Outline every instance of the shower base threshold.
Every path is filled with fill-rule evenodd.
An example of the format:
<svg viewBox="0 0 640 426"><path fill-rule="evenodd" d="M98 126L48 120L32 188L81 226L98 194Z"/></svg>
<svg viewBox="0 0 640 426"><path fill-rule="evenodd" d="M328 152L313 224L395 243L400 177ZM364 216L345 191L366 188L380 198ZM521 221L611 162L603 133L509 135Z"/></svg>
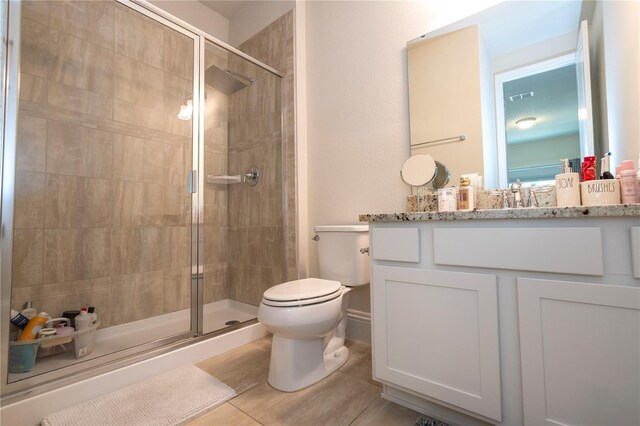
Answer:
<svg viewBox="0 0 640 426"><path fill-rule="evenodd" d="M190 310L187 309L171 313L97 330L95 346L92 353L80 359L75 358L73 348L59 354L36 359L35 367L30 371L23 373L9 373L8 382L10 383L62 368L140 345L180 334L190 330ZM203 330L205 334L221 330L257 318L258 307L228 299L203 305ZM224 325L230 321L239 321L231 325Z"/></svg>

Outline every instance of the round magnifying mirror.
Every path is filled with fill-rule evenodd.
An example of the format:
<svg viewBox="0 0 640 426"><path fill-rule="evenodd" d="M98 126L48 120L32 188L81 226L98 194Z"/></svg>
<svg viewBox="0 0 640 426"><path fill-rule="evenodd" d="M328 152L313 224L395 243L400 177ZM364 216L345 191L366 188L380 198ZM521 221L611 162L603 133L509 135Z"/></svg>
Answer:
<svg viewBox="0 0 640 426"><path fill-rule="evenodd" d="M403 165L401 171L401 176L403 181L408 184L415 187L423 186L432 181L436 175L436 163L430 155L420 154L413 155L406 160Z"/></svg>

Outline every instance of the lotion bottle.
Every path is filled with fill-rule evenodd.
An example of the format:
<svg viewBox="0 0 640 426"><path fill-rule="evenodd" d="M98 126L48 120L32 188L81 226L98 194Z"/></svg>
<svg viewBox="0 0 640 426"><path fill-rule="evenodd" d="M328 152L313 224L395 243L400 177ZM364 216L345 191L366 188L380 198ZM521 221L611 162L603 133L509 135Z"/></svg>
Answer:
<svg viewBox="0 0 640 426"><path fill-rule="evenodd" d="M21 341L25 341L32 340L36 339L38 333L51 318L46 312L41 312L30 320L16 340Z"/></svg>
<svg viewBox="0 0 640 426"><path fill-rule="evenodd" d="M458 210L465 211L469 211L474 210L474 187L470 186L471 180L467 177L460 177L460 186L458 190Z"/></svg>
<svg viewBox="0 0 640 426"><path fill-rule="evenodd" d="M580 185L579 174L572 171L571 167L569 165L569 159L561 160L563 165L562 169L562 173L555 176L557 200L557 207L568 207L579 206L581 205L580 192Z"/></svg>

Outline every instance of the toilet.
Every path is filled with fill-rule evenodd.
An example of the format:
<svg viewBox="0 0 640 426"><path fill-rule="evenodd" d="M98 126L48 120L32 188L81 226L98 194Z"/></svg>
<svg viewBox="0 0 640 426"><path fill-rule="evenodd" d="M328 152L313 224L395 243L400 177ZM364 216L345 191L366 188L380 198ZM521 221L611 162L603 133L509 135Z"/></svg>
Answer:
<svg viewBox="0 0 640 426"><path fill-rule="evenodd" d="M268 382L273 387L284 392L293 392L311 385L330 375L347 361L349 353L344 345L347 322L346 308L351 287L369 284L369 257L361 250L369 247L368 225L314 226L319 256L320 278L310 278L291 281L276 285L265 291L258 312L258 319L273 336Z"/></svg>

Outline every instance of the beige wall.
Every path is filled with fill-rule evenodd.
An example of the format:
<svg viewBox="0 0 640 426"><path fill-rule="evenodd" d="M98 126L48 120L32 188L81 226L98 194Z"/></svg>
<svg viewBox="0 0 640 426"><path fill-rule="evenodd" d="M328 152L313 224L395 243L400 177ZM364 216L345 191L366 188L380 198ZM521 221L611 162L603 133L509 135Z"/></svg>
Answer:
<svg viewBox="0 0 640 426"><path fill-rule="evenodd" d="M411 118L411 146L420 143L464 135L466 140L439 143L412 148L412 154L427 154L448 166L453 184L458 182L461 174L472 173L484 175L482 110L480 74L480 50L478 30L476 25L408 46L409 103Z"/></svg>
<svg viewBox="0 0 640 426"><path fill-rule="evenodd" d="M606 83L606 92L600 97L606 105L606 111L603 115L607 118L608 150L612 152L615 165L619 164L622 160L629 159L637 163L640 159L640 85L640 51L639 47L640 33L640 1L622 1L618 2L602 1L603 40L604 76Z"/></svg>
<svg viewBox="0 0 640 426"><path fill-rule="evenodd" d="M267 27L279 18L294 8L295 1L291 0L259 0L257 1L245 1L244 5L229 19L229 44L236 47L244 43L250 38Z"/></svg>
<svg viewBox="0 0 640 426"><path fill-rule="evenodd" d="M436 0L382 2L371 1L351 2L331 2L317 1L305 2L305 45L296 47L306 52L306 95L307 127L298 130L306 135L307 147L301 148L307 155L308 186L299 190L302 205L308 205L308 235L312 236L312 226L319 225L357 223L359 213L403 212L409 190L399 177L400 167L409 154L408 92L405 48L407 41L483 9L496 1L469 1L452 3ZM310 238L301 238L302 253L308 249L309 275L318 277L317 250ZM352 308L368 310L368 294L364 289L358 297L352 297Z"/></svg>
<svg viewBox="0 0 640 426"><path fill-rule="evenodd" d="M217 13L195 0L150 0L151 4L197 28L226 43L229 43L229 20L223 16Z"/></svg>
<svg viewBox="0 0 640 426"><path fill-rule="evenodd" d="M190 299L190 195L186 190L186 175L191 159L191 124L177 119L177 111L184 98L192 89L192 42L184 36L162 26L114 2L37 2L23 2L21 82L17 144L17 163L12 295L12 307L20 308L25 301L32 300L36 308L58 317L64 310L95 305L104 327L186 308Z"/></svg>

